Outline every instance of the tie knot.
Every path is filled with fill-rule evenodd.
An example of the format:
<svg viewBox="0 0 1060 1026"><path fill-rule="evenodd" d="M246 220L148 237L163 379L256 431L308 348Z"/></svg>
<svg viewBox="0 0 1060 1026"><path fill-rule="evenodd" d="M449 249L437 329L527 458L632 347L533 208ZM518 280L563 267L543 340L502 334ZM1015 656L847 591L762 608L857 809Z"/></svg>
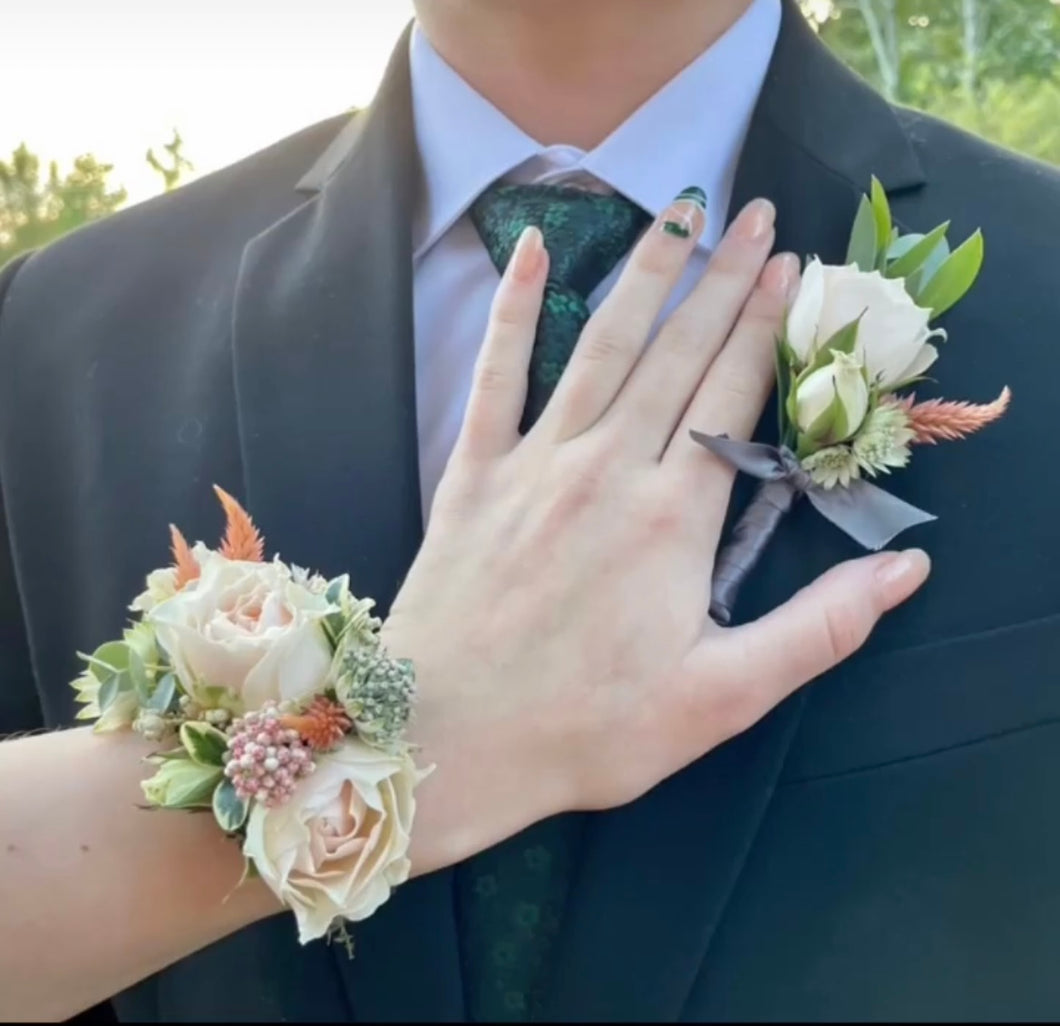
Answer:
<svg viewBox="0 0 1060 1026"><path fill-rule="evenodd" d="M650 220L649 215L634 203L617 194L601 194L571 187L552 185L509 185L495 184L485 191L471 207L470 216L499 272L503 272L524 229L532 225L540 228L550 259L549 279L553 283L587 298L631 247Z"/></svg>

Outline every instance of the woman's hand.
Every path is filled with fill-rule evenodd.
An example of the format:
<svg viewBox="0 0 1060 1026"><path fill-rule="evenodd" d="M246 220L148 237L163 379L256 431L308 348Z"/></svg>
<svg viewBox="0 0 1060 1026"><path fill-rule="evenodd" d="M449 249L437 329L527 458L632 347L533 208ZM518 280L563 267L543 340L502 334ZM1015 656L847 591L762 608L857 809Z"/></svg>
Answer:
<svg viewBox="0 0 1060 1026"><path fill-rule="evenodd" d="M856 651L882 614L911 595L928 576L928 559L920 552L874 556L836 567L761 621L734 629L719 629L708 619L709 583L734 474L689 437L689 428L746 439L752 433L773 383L773 344L799 271L794 255L768 257L774 239L772 206L761 199L742 211L716 252L701 282L646 349L647 336L704 226L700 220L688 239L661 229L666 212L639 243L620 280L592 318L546 411L525 437L519 435L528 364L547 270L547 254L535 228L525 233L497 292L462 431L435 500L426 539L383 631L392 653L416 660L421 691L414 737L437 772L423 785L412 854L418 873L460 860L555 812L624 804L761 718L791 692Z"/></svg>

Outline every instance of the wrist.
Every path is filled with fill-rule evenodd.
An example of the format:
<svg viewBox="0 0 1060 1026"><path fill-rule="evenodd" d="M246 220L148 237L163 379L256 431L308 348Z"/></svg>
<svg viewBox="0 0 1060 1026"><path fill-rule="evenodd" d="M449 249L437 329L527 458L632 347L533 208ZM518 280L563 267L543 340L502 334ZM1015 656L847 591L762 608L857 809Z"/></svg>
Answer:
<svg viewBox="0 0 1060 1026"><path fill-rule="evenodd" d="M492 700L500 685L480 687L432 659L429 647L406 644L383 626L384 643L392 653L412 660L416 668L417 696L408 734L418 767L433 770L417 787L415 824L409 853L413 875L422 875L462 861L545 818L576 807L561 757L566 747L545 718L516 715L512 705Z"/></svg>

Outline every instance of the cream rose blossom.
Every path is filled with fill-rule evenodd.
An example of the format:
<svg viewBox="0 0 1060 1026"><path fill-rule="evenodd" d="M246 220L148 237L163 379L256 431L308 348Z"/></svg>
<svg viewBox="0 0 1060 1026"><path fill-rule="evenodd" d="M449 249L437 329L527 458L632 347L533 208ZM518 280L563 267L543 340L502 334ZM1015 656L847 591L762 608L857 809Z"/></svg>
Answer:
<svg viewBox="0 0 1060 1026"><path fill-rule="evenodd" d="M275 895L295 913L302 944L324 936L338 918L357 921L370 917L388 898L392 889L407 880L411 868L407 853L415 809L414 788L422 777L408 754L390 754L355 739L347 739L338 750L318 757L315 771L299 783L288 801L272 809L256 803L250 813L243 852Z"/></svg>
<svg viewBox="0 0 1060 1026"><path fill-rule="evenodd" d="M946 337L942 329L931 331L928 326L930 311L915 305L902 280L885 278L879 271L863 272L855 266L831 266L814 259L806 267L798 292L787 317L787 341L803 364L809 363L813 356L836 332L859 317L856 354L863 360L870 381L884 388L891 388L922 375L937 359L938 351L929 341L934 337Z"/></svg>
<svg viewBox="0 0 1060 1026"><path fill-rule="evenodd" d="M330 643L323 630L322 619L337 609L321 594L294 580L284 564L233 561L198 545L194 552L201 571L199 578L148 610L143 618L155 628L159 642L168 654L184 690L195 696L205 686L229 688L247 709L258 709L268 700L302 699L321 689L329 673L333 655Z"/></svg>

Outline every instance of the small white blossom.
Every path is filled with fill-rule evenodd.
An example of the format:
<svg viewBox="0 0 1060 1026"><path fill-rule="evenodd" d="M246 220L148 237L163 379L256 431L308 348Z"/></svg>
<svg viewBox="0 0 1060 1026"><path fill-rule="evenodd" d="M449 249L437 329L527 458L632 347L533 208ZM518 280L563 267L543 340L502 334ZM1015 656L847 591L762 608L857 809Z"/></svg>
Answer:
<svg viewBox="0 0 1060 1026"><path fill-rule="evenodd" d="M857 460L849 446L840 445L823 448L802 460L802 467L810 476L814 483L826 489L837 487L846 487L854 480L860 477L860 470Z"/></svg>
<svg viewBox="0 0 1060 1026"><path fill-rule="evenodd" d="M910 458L910 447L916 433L911 429L907 415L902 409L894 405L882 404L870 414L852 446L853 452L861 469L873 476L879 473L888 473L891 468L900 468L906 466Z"/></svg>

